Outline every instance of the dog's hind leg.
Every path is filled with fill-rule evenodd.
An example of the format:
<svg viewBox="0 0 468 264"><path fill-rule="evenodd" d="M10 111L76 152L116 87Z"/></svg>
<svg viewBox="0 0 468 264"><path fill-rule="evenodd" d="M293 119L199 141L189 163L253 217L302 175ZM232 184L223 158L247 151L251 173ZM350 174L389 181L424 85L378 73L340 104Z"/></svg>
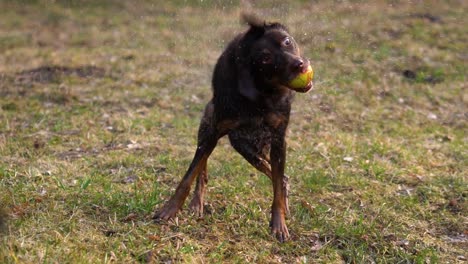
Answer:
<svg viewBox="0 0 468 264"><path fill-rule="evenodd" d="M254 167L258 170L263 173L271 179L272 175L271 174L271 166L268 158L262 149L267 148L268 144L255 144L254 139L249 137L240 137L236 130L229 134L229 135L230 142L234 149L240 154Z"/></svg>
<svg viewBox="0 0 468 264"><path fill-rule="evenodd" d="M208 183L207 164L206 160L202 166L202 169L200 173L197 178L197 181L193 197L189 205L189 207L198 217L202 217L203 216L203 212L204 196L206 192L206 184Z"/></svg>
<svg viewBox="0 0 468 264"><path fill-rule="evenodd" d="M195 178L199 177L195 193L196 197L196 201L199 205L203 203L203 196L207 178L206 169L207 160L214 149L219 138L223 135L213 124L213 120L212 116L213 110L213 106L210 102L207 106L198 131L198 142L196 152L188 170L176 189L175 193L153 217L155 219L167 220L173 218L183 205L190 191L191 186Z"/></svg>
<svg viewBox="0 0 468 264"><path fill-rule="evenodd" d="M200 175L206 166L207 159L213 150L216 145L218 138L216 135L208 140L203 144L199 145L196 152L193 160L188 170L181 181L176 189L175 194L165 204L160 211L159 211L152 217L155 219L167 220L173 218L180 209L184 203L190 191L191 186L195 178Z"/></svg>
<svg viewBox="0 0 468 264"><path fill-rule="evenodd" d="M236 151L255 168L267 176L272 180L272 173L271 169L270 158L268 157L270 149L270 141L269 139L259 142L257 137L253 136L244 136L237 131L232 131L229 135L229 137L231 144ZM285 175L283 180L286 187L286 214L289 215L289 205L288 201L289 191L289 178Z"/></svg>

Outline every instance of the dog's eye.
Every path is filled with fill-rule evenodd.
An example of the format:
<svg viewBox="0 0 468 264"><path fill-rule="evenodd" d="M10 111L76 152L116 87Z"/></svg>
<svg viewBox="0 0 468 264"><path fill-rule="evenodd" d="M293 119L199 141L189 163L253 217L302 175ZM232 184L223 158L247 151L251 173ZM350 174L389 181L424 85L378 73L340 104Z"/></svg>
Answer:
<svg viewBox="0 0 468 264"><path fill-rule="evenodd" d="M288 37L283 40L283 44L284 46L288 46L291 45L292 42L290 38Z"/></svg>

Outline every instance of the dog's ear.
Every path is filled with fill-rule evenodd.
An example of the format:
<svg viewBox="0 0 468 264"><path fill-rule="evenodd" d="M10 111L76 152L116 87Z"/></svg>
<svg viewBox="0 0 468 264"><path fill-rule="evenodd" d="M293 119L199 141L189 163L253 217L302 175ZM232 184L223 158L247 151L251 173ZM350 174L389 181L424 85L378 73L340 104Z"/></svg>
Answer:
<svg viewBox="0 0 468 264"><path fill-rule="evenodd" d="M264 20L260 19L256 14L243 12L242 14L241 12L241 21L246 24L250 26L250 28L246 33L244 36L244 42L253 41L256 39L261 37L265 32L265 28L266 24Z"/></svg>
<svg viewBox="0 0 468 264"><path fill-rule="evenodd" d="M239 65L238 68L238 87L240 94L252 101L255 101L259 93L259 92L255 87L255 85L253 77L251 73L250 72L249 67L246 68L242 66L244 65Z"/></svg>
<svg viewBox="0 0 468 264"><path fill-rule="evenodd" d="M265 25L265 20L261 19L255 14L250 12L244 12L246 11L242 12L240 16L241 18L241 22L245 23L252 27L257 28L263 28Z"/></svg>
<svg viewBox="0 0 468 264"><path fill-rule="evenodd" d="M238 48L237 64L238 76L239 80L238 85L239 92L244 96L249 99L253 101L258 97L259 91L255 88L255 84L254 79L251 72L251 64L249 56L249 53L254 42L263 36L265 32L265 21L261 19L252 13L247 13L243 12L241 15L241 20L250 26L249 30L245 33L240 41Z"/></svg>

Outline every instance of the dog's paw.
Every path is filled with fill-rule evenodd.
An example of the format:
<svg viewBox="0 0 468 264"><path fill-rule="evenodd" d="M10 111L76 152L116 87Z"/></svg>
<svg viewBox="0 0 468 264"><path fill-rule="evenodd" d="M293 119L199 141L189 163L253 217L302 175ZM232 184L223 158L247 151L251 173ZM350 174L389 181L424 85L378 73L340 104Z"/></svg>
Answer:
<svg viewBox="0 0 468 264"><path fill-rule="evenodd" d="M278 239L278 241L282 243L288 240L290 236L289 233L288 229L285 224L281 226L277 227L272 227L271 230L272 235Z"/></svg>
<svg viewBox="0 0 468 264"><path fill-rule="evenodd" d="M203 203L200 198L194 197L191 201L189 205L189 209L198 217L203 217L204 210L203 206Z"/></svg>
<svg viewBox="0 0 468 264"><path fill-rule="evenodd" d="M155 222L166 221L174 218L178 210L172 207L167 207L165 206L154 214L153 219Z"/></svg>
<svg viewBox="0 0 468 264"><path fill-rule="evenodd" d="M270 224L271 230L271 234L278 239L278 241L282 243L286 241L290 237L288 229L285 223L285 222L284 218L280 217L276 217L274 216L271 221Z"/></svg>

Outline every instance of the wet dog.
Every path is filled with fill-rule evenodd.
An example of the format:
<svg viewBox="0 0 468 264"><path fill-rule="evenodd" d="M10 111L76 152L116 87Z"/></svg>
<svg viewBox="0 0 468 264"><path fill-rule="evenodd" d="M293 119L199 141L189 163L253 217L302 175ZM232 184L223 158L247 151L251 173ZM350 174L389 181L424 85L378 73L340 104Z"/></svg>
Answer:
<svg viewBox="0 0 468 264"><path fill-rule="evenodd" d="M312 81L300 89L294 89L288 86L291 80L307 69L309 61L301 56L299 47L284 25L277 23L266 23L254 16L244 14L243 19L249 26L248 30L233 39L217 61L212 80L213 96L206 106L198 132L198 140L196 152L187 172L179 184L174 194L153 217L158 220L167 220L173 218L183 205L190 191L192 183L196 178L196 187L189 207L200 216L202 215L205 191L208 180L207 169L207 160L221 137L227 135L232 146L252 165L271 179L273 187L273 200L270 223L272 234L282 242L290 236L284 219L288 212L288 178L284 175L286 151L285 133L289 122L291 105L295 92L308 92L313 86Z"/></svg>

